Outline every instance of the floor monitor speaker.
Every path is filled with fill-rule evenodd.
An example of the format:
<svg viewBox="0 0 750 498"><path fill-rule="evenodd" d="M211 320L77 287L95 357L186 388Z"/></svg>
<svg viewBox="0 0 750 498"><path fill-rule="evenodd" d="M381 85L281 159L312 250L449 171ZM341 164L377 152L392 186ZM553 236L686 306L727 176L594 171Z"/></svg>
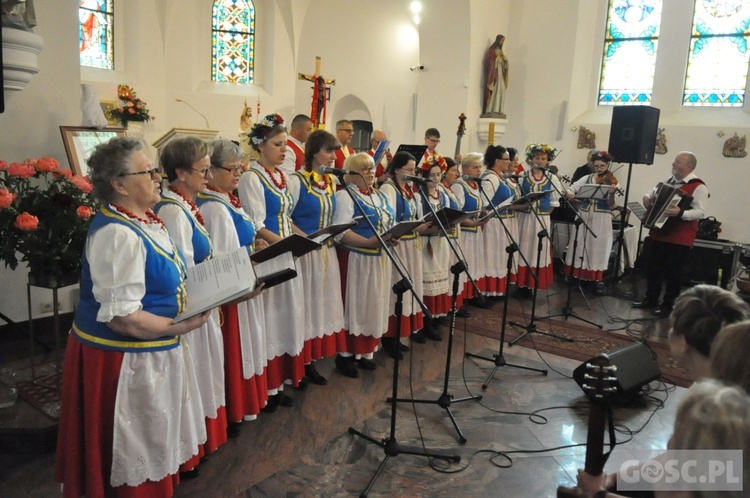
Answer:
<svg viewBox="0 0 750 498"><path fill-rule="evenodd" d="M658 128L660 109L648 106L619 106L613 108L608 152L613 156L615 161L620 163L653 164Z"/></svg>
<svg viewBox="0 0 750 498"><path fill-rule="evenodd" d="M623 401L635 397L643 386L661 377L660 369L652 352L646 345L637 341L606 352L610 360L610 364L616 367L615 375L617 379L615 383L617 391L613 397L614 401ZM584 362L573 371L573 378L582 389L585 382L584 376L586 371L586 364L594 359L593 358ZM584 393L588 395L588 391L584 389Z"/></svg>

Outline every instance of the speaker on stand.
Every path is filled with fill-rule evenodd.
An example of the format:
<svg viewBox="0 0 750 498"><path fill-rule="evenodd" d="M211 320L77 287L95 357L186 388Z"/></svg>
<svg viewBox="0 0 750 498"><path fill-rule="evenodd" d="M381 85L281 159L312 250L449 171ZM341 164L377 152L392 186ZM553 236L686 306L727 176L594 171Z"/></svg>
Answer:
<svg viewBox="0 0 750 498"><path fill-rule="evenodd" d="M628 174L623 205L627 208L633 164L653 164L660 112L658 108L647 106L620 106L613 108L608 151L613 157L615 162L628 163ZM619 268L625 239L624 234L627 223L622 223L617 238L617 251L614 272L612 280L615 284L620 281ZM626 261L626 269L630 269L633 292L629 299L638 300L637 283L631 261Z"/></svg>

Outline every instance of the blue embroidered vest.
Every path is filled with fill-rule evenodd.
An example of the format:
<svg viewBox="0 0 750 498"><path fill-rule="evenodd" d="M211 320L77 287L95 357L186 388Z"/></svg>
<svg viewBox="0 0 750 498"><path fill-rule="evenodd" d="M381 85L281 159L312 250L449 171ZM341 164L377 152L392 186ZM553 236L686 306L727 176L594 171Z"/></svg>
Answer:
<svg viewBox="0 0 750 498"><path fill-rule="evenodd" d="M263 167L255 164L250 170L250 173L257 175L260 180L264 190L264 195L266 211L266 217L264 221L264 227L283 238L292 234L290 216L293 203L293 199L287 186L282 192L278 189L268 177L267 173L258 169Z"/></svg>
<svg viewBox="0 0 750 498"><path fill-rule="evenodd" d="M195 220L195 219L182 203L174 199L166 197L162 197L161 201L156 204L154 211L158 213L161 208L168 204L172 204L181 208L191 225L192 231L191 241L193 249L193 257L195 264L201 263L210 257L212 248L210 239L205 227Z"/></svg>
<svg viewBox="0 0 750 498"><path fill-rule="evenodd" d="M293 223L305 233L310 234L331 225L336 204L334 195L335 191L335 186L333 180L329 175L327 186L325 192L313 185L311 176L313 172L308 172L301 170L294 173L300 180L300 188L299 199L291 215ZM328 242L332 243L331 238Z"/></svg>

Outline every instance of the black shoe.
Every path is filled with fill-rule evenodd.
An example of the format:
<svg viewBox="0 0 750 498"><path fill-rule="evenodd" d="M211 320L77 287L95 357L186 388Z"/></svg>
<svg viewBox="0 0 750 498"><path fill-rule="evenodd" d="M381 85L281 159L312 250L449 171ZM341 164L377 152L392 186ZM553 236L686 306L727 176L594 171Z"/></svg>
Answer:
<svg viewBox="0 0 750 498"><path fill-rule="evenodd" d="M309 382L307 377L302 377L299 382L298 386L295 387L296 390L301 391L306 391L308 387Z"/></svg>
<svg viewBox="0 0 750 498"><path fill-rule="evenodd" d="M356 360L355 361L356 365L360 368L371 371L376 369L377 365L371 360L365 358L361 358Z"/></svg>
<svg viewBox="0 0 750 498"><path fill-rule="evenodd" d="M489 309L493 307L494 303L489 300L485 298L474 297L468 301L470 305L483 309Z"/></svg>
<svg viewBox="0 0 750 498"><path fill-rule="evenodd" d="M423 329L411 334L411 340L419 344L423 344L426 343L426 339L423 332Z"/></svg>
<svg viewBox="0 0 750 498"><path fill-rule="evenodd" d="M313 383L317 385L327 385L327 379L318 372L313 363L305 366L305 373L307 378Z"/></svg>
<svg viewBox="0 0 750 498"><path fill-rule="evenodd" d="M280 392L277 396L280 398L279 405L285 407L293 407L294 405L294 400L290 397Z"/></svg>
<svg viewBox="0 0 750 498"><path fill-rule="evenodd" d="M227 429L227 437L230 438L235 438L239 436L240 434L240 428L242 423L240 422L228 422Z"/></svg>
<svg viewBox="0 0 750 498"><path fill-rule="evenodd" d="M466 318L471 317L471 313L464 307L461 307L455 314L456 317L461 318Z"/></svg>
<svg viewBox="0 0 750 498"><path fill-rule="evenodd" d="M182 480L191 480L196 478L200 475L199 471L197 467L194 468L188 471L181 472L179 473L181 481Z"/></svg>
<svg viewBox="0 0 750 498"><path fill-rule="evenodd" d="M532 297L533 295L533 291L531 288L525 287L517 287L514 293L514 297L520 299L527 299Z"/></svg>
<svg viewBox="0 0 750 498"><path fill-rule="evenodd" d="M428 328L424 329L424 336L429 339L435 341L442 341L442 335L436 327L431 327L433 328Z"/></svg>
<svg viewBox="0 0 750 498"><path fill-rule="evenodd" d="M656 308L658 305L658 303L648 300L640 300L642 301L638 301L632 302L632 308L635 309L647 309Z"/></svg>
<svg viewBox="0 0 750 498"><path fill-rule="evenodd" d="M667 305L663 304L654 309L652 313L657 316L664 317L665 317L669 316L672 311L673 307L670 305Z"/></svg>
<svg viewBox="0 0 750 498"><path fill-rule="evenodd" d="M390 357L395 359L398 355L398 360L403 359L403 354L400 350L401 345L399 341L393 338L381 338L381 342L384 350Z"/></svg>
<svg viewBox="0 0 750 498"><path fill-rule="evenodd" d="M504 297L503 295L493 295L491 296L486 296L486 299L492 302L496 302L495 303L503 301Z"/></svg>
<svg viewBox="0 0 750 498"><path fill-rule="evenodd" d="M277 411L280 402L280 398L278 394L274 395L268 397L267 403L265 407L261 409L262 412L267 413L273 413Z"/></svg>
<svg viewBox="0 0 750 498"><path fill-rule="evenodd" d="M344 375L351 378L358 378L358 371L354 362L355 360L353 356L349 356L345 357L341 355L337 355L335 362L336 369Z"/></svg>
<svg viewBox="0 0 750 498"><path fill-rule="evenodd" d="M445 316L439 316L441 317L437 317L433 318L433 323L437 326L447 326L449 323Z"/></svg>

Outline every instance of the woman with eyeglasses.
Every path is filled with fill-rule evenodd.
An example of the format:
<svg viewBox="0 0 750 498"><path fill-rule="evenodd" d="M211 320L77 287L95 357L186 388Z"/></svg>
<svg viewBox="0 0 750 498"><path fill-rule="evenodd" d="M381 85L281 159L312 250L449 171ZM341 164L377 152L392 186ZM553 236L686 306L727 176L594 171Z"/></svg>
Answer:
<svg viewBox="0 0 750 498"><path fill-rule="evenodd" d="M264 312L264 296L253 293L251 299L222 305L220 309L224 374L224 385L220 387L225 390L229 437L237 437L242 421L255 419L268 402L268 389L266 375L266 336ZM226 139L217 139L210 142L210 160L213 170L206 187L198 196L196 202L204 219L212 243L214 255L219 256L230 253L241 247L247 247L249 251L256 251L268 245L257 237L252 221L242 208L240 201L234 194L244 169L241 160L243 153L238 146Z"/></svg>
<svg viewBox="0 0 750 498"><path fill-rule="evenodd" d="M287 134L282 116L271 114L253 126L251 137L252 145L261 156L240 179L238 190L243 207L255 225L258 237L271 244L300 231L293 226L291 215L294 204L288 177L279 167L285 159ZM294 278L265 291L264 306L267 338L268 386L272 393L267 410L272 411L280 404L287 407L293 405L292 399L282 393L285 382L297 387L304 376L305 316L303 302L304 297L302 279Z"/></svg>
<svg viewBox="0 0 750 498"><path fill-rule="evenodd" d="M168 184L155 208L155 212L163 221L176 245L185 258L188 268L211 258L211 242L202 216L195 202L197 194L204 190L211 175L211 167L208 145L202 139L191 136L173 138L162 149L159 161L167 176ZM198 455L181 467L182 478L197 477L199 458L211 453L227 441L227 421L225 407L222 343L221 331L218 324L218 310L213 310L204 326L185 335L184 339L189 347L198 375L198 393L202 401L207 438Z"/></svg>
<svg viewBox="0 0 750 498"><path fill-rule="evenodd" d="M509 281L514 281L514 273L509 274L507 269L508 255L506 249L512 241L507 235L503 225L511 234L513 241L518 241L518 228L515 208L504 208L499 211L502 221L494 217L489 220L483 231L484 276L481 281L486 294L493 298L498 298L506 293ZM519 194L516 185L505 179L503 175L509 174L510 160L509 152L502 146L491 146L487 148L484 158L486 170L483 176L485 192L495 207L503 202ZM485 198L483 204L487 204Z"/></svg>
<svg viewBox="0 0 750 498"><path fill-rule="evenodd" d="M206 440L203 406L196 390L198 383L190 351L181 336L204 326L208 319L209 311L174 324L174 319L186 305L185 260L159 218L152 210L160 196L161 176L145 154L141 142L129 137L118 137L96 147L87 162L94 195L103 205L91 223L83 253L79 303L66 349L55 477L63 486L63 497L95 496L170 497L179 481L179 467L199 453L199 444Z"/></svg>
<svg viewBox="0 0 750 498"><path fill-rule="evenodd" d="M353 378L358 378L358 367L368 370L374 370L373 354L378 348L381 337L387 331L389 311L388 297L391 292L391 263L369 225L363 218L353 228L336 237L344 307L344 323L348 348L336 357L336 369L344 375ZM393 227L395 215L384 194L373 188L375 180L375 168L372 157L363 152L347 157L343 168L352 174L346 176L347 188L353 195L342 189L335 194L336 207L333 224L345 223L364 215L352 201L352 195L378 233L382 233Z"/></svg>
<svg viewBox="0 0 750 498"><path fill-rule="evenodd" d="M313 384L326 385L328 380L316 370L314 361L335 355L339 351L346 351L346 340L344 330L344 315L340 284L341 280L333 239L328 239L321 248L306 254L298 260L303 287L305 314L305 375ZM291 175L289 185L294 201L292 221L295 226L308 235L331 225L336 207L335 195L336 187L335 179L332 175L318 173L320 167L333 167L339 143L333 135L323 130L318 130L311 133L305 144L305 163L303 168ZM324 297L324 306L318 299L311 299L312 295Z"/></svg>
<svg viewBox="0 0 750 498"><path fill-rule="evenodd" d="M400 350L408 350L408 346L400 343L401 338L411 337L416 343L424 343L426 339L422 330L424 326L424 314L414 294L421 299L423 295L423 281L422 250L423 242L419 234L428 229L428 224L423 224L415 230L402 236L394 251L403 264L412 280L414 293L408 292L403 295L403 307L400 324L400 338L396 336L396 320L395 311L396 295L392 292L390 298L390 307L389 328L382 341L386 351L391 357L400 354ZM391 207L396 214L396 222L415 221L422 217L422 195L414 190L411 182L407 177L416 175L416 162L413 156L406 152L397 152L386 169L389 179L381 185L380 190L388 199ZM400 273L394 266L392 277L394 283L401 279ZM432 332L427 336L434 340L439 340L439 336Z"/></svg>

